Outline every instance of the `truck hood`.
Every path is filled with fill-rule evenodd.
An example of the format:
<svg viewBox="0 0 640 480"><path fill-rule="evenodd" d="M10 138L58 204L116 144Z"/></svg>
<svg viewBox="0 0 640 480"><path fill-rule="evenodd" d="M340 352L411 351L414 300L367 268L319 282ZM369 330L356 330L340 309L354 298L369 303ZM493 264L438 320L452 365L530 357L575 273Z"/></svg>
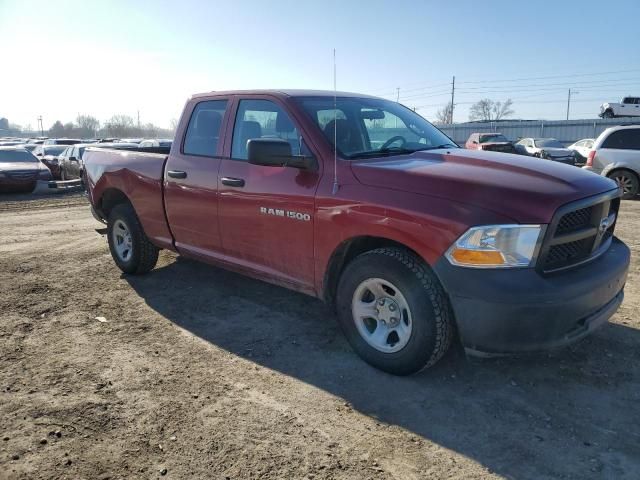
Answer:
<svg viewBox="0 0 640 480"><path fill-rule="evenodd" d="M441 149L427 152L417 152L410 155L354 161L351 165L355 177L364 185L410 192L447 199L492 211L500 215L509 217L517 223L548 223L558 207L569 202L594 195L617 188L615 183L605 177L571 166L520 155L460 149Z"/></svg>

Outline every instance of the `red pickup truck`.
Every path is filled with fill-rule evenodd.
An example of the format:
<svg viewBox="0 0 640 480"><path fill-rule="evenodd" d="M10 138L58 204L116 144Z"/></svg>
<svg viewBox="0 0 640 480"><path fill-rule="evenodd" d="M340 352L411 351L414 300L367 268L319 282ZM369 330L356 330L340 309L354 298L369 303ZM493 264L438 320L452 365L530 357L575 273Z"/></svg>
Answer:
<svg viewBox="0 0 640 480"><path fill-rule="evenodd" d="M193 96L187 102L169 155L89 148L85 154L85 174L94 216L107 223L109 246L116 265L128 275L151 271L162 248L321 298L335 306L339 322L350 344L365 361L389 373L409 374L436 363L457 338L470 353L499 354L546 349L576 341L607 321L621 304L630 256L628 247L613 235L621 196L613 181L574 167L507 154L461 149L428 121L398 103L359 94L293 90L212 92Z"/></svg>

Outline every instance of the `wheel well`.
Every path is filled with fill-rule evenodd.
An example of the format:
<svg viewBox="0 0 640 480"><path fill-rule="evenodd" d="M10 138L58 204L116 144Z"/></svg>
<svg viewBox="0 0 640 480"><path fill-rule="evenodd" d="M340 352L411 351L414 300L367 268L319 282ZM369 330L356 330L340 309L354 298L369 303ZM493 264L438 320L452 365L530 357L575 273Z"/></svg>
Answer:
<svg viewBox="0 0 640 480"><path fill-rule="evenodd" d="M416 252L405 245L401 243L387 238L370 236L360 236L345 241L338 246L333 253L329 261L328 266L325 272L323 284L323 298L328 304L333 304L335 297L338 281L342 272L348 263L360 254L379 248L388 247L395 247L402 248L411 252L421 258Z"/></svg>
<svg viewBox="0 0 640 480"><path fill-rule="evenodd" d="M101 211L105 218L107 218L110 212L116 205L124 203L130 203L130 201L126 195L120 190L113 188L105 191L102 196L99 207Z"/></svg>
<svg viewBox="0 0 640 480"><path fill-rule="evenodd" d="M636 177L636 179L640 181L640 175L635 171L629 168L621 167L617 167L611 170L612 171L607 172L607 176L608 178L613 174L617 172L624 171L631 173L632 175Z"/></svg>

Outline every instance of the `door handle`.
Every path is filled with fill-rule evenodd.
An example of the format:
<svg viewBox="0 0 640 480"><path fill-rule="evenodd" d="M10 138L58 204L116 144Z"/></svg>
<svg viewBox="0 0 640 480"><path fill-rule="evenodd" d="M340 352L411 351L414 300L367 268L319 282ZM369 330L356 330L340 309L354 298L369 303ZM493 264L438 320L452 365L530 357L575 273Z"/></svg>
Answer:
<svg viewBox="0 0 640 480"><path fill-rule="evenodd" d="M222 177L220 182L224 185L236 187L244 187L245 185L245 180L240 178L226 177Z"/></svg>
<svg viewBox="0 0 640 480"><path fill-rule="evenodd" d="M184 171L173 170L169 170L168 172L167 170L167 175L172 178L181 179L183 179L187 177L187 173Z"/></svg>

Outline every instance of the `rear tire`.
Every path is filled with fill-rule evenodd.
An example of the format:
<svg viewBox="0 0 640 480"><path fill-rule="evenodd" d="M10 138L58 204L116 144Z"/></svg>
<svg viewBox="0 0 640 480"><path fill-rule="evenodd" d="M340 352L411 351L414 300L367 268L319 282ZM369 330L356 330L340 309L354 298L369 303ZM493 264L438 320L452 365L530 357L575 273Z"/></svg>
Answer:
<svg viewBox="0 0 640 480"><path fill-rule="evenodd" d="M107 224L109 248L116 265L126 274L140 274L147 273L155 267L158 258L159 248L152 244L144 232L141 224L131 204L117 204L110 212Z"/></svg>
<svg viewBox="0 0 640 480"><path fill-rule="evenodd" d="M453 335L453 317L447 296L435 275L423 261L407 250L399 248L380 248L360 255L348 264L339 281L336 300L339 322L348 341L361 358L374 367L394 375L408 375L433 365L448 351Z"/></svg>
<svg viewBox="0 0 640 480"><path fill-rule="evenodd" d="M640 185L640 181L635 173L629 170L617 170L607 176L616 182L623 190L622 199L632 199L636 197L639 191Z"/></svg>
<svg viewBox="0 0 640 480"><path fill-rule="evenodd" d="M611 110L604 111L603 118L615 118L615 116Z"/></svg>

